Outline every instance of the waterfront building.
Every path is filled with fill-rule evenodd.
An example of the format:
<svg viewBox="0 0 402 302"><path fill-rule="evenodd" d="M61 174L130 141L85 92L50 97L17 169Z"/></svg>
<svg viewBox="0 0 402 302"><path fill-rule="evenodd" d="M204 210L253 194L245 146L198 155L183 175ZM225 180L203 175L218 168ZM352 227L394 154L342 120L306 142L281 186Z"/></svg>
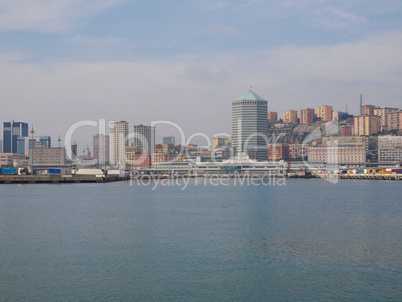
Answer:
<svg viewBox="0 0 402 302"><path fill-rule="evenodd" d="M378 136L378 159L380 164L397 164L402 162L402 136L393 136L390 135L386 136Z"/></svg>
<svg viewBox="0 0 402 302"><path fill-rule="evenodd" d="M306 158L308 154L308 145L302 144L290 144L288 145L289 151L289 155L291 159L298 159L298 160Z"/></svg>
<svg viewBox="0 0 402 302"><path fill-rule="evenodd" d="M3 167L13 167L15 162L20 162L24 161L24 165L15 165L18 166L26 166L27 164L26 158L24 154L16 153L0 153L0 166Z"/></svg>
<svg viewBox="0 0 402 302"><path fill-rule="evenodd" d="M146 153L143 153L141 148L137 146L126 146L125 149L125 166L126 168L139 167L150 167L151 165L151 155Z"/></svg>
<svg viewBox="0 0 402 302"><path fill-rule="evenodd" d="M24 137L28 136L28 124L23 122L14 122L13 120L9 122L3 122L3 153L18 153L18 145L17 143L18 137Z"/></svg>
<svg viewBox="0 0 402 302"><path fill-rule="evenodd" d="M17 149L18 153L23 154L27 157L29 157L29 150L34 146L36 142L40 141L46 149L51 147L51 137L49 136L35 136L33 137L27 136L25 137L18 137L17 140Z"/></svg>
<svg viewBox="0 0 402 302"><path fill-rule="evenodd" d="M251 90L250 90L232 102L232 143L237 156L245 155L254 150L257 152L257 160L267 160L267 142L266 138L268 125L267 118L267 114L268 102Z"/></svg>
<svg viewBox="0 0 402 302"><path fill-rule="evenodd" d="M320 163L340 165L362 165L366 163L366 150L364 146L352 146L354 145L346 146L328 146L322 145L320 146L314 146L308 147L308 162L313 163Z"/></svg>
<svg viewBox="0 0 402 302"><path fill-rule="evenodd" d="M118 165L122 166L124 162L125 158L125 147L128 146L128 142L127 138L129 125L127 121L122 121L118 122L112 122L110 126L111 131L110 134L110 163L114 165L118 164Z"/></svg>
<svg viewBox="0 0 402 302"><path fill-rule="evenodd" d="M297 124L297 110L291 110L283 112L283 123L288 123Z"/></svg>
<svg viewBox="0 0 402 302"><path fill-rule="evenodd" d="M396 130L402 131L402 110L398 110L398 111L389 112L387 115L387 131Z"/></svg>
<svg viewBox="0 0 402 302"><path fill-rule="evenodd" d="M363 146L368 153L369 147L369 137L367 136L331 136L329 137L323 137L322 140L322 145L331 146Z"/></svg>
<svg viewBox="0 0 402 302"><path fill-rule="evenodd" d="M287 160L288 158L289 152L289 148L288 144L282 143L276 143L274 144L269 144L268 147L268 160L272 161Z"/></svg>
<svg viewBox="0 0 402 302"><path fill-rule="evenodd" d="M314 121L314 109L308 108L300 110L300 124L312 124Z"/></svg>
<svg viewBox="0 0 402 302"><path fill-rule="evenodd" d="M213 148L214 149L219 147L224 146L226 145L227 139L226 137L213 137L211 140L211 148Z"/></svg>
<svg viewBox="0 0 402 302"><path fill-rule="evenodd" d="M278 121L278 113L276 112L270 111L268 114L268 121L273 122Z"/></svg>
<svg viewBox="0 0 402 302"><path fill-rule="evenodd" d="M134 125L133 128L134 139L133 144L134 147L140 147L142 151L142 153L145 153L150 154L155 153L155 127L153 126L138 125Z"/></svg>
<svg viewBox="0 0 402 302"><path fill-rule="evenodd" d="M325 106L319 107L317 109L317 118L318 118L322 119L320 120L326 122L334 120L333 119L333 107L328 105L323 105Z"/></svg>
<svg viewBox="0 0 402 302"><path fill-rule="evenodd" d="M68 164L67 159L66 150L60 147L52 148L45 148L41 141L37 141L34 145L34 147L29 150L29 155L30 163L35 167L45 167L64 166Z"/></svg>
<svg viewBox="0 0 402 302"><path fill-rule="evenodd" d="M110 144L109 135L101 134L97 134L93 136L93 158L97 161L99 165L104 165L109 162L109 154Z"/></svg>
<svg viewBox="0 0 402 302"><path fill-rule="evenodd" d="M163 144L170 144L175 145L175 137L173 136L165 136L167 137L163 137Z"/></svg>
<svg viewBox="0 0 402 302"><path fill-rule="evenodd" d="M367 136L375 134L379 132L380 132L380 118L379 116L371 115L365 115L363 116L358 116L354 117L354 131L355 135L362 136Z"/></svg>

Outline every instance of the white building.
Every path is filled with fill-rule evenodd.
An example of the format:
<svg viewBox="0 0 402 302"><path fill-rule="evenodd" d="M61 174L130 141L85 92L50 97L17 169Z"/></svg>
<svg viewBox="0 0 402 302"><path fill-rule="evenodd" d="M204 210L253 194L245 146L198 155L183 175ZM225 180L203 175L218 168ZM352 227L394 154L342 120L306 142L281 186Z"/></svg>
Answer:
<svg viewBox="0 0 402 302"><path fill-rule="evenodd" d="M351 164L349 165L358 164L366 164L366 150L365 146L361 145L351 146L322 146L308 147L308 162L315 163L337 164L342 165Z"/></svg>
<svg viewBox="0 0 402 302"><path fill-rule="evenodd" d="M118 164L123 166L125 159L125 148L128 144L128 140L127 140L129 124L125 121L121 121L119 122L112 122L110 125L110 163L114 165L114 164Z"/></svg>
<svg viewBox="0 0 402 302"><path fill-rule="evenodd" d="M393 164L402 162L402 136L393 136L387 135L389 136L378 136L378 158L380 164L388 163Z"/></svg>

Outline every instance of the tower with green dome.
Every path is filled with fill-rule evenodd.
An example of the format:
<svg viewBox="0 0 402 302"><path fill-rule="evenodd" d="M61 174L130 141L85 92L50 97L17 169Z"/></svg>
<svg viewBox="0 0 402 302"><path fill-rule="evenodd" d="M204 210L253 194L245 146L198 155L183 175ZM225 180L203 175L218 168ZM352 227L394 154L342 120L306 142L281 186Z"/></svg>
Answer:
<svg viewBox="0 0 402 302"><path fill-rule="evenodd" d="M256 154L257 160L267 160L267 123L268 101L265 100L250 89L245 93L234 101L232 103L232 144L235 149L236 155L241 155Z"/></svg>

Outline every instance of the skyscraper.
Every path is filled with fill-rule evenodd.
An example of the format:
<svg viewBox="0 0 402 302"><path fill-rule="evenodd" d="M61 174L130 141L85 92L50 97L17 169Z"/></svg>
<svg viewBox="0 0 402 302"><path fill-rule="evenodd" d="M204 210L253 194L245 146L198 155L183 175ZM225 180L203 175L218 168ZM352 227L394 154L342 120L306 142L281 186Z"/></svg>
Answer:
<svg viewBox="0 0 402 302"><path fill-rule="evenodd" d="M28 136L28 125L27 123L19 122L14 122L13 120L9 122L3 122L3 153L17 153L18 151L17 141L18 137L24 137Z"/></svg>
<svg viewBox="0 0 402 302"><path fill-rule="evenodd" d="M104 165L109 162L109 135L99 134L97 134L93 136L93 158L97 160L97 161L100 165Z"/></svg>
<svg viewBox="0 0 402 302"><path fill-rule="evenodd" d="M128 140L125 140L128 134L128 130L129 126L127 121L122 121L118 122L112 122L110 126L111 131L110 134L110 164L118 164L121 166L123 166L125 159L125 148L128 144Z"/></svg>
<svg viewBox="0 0 402 302"><path fill-rule="evenodd" d="M140 147L143 153L145 153L150 154L155 153L155 127L151 126L139 125L134 125L133 128L134 139L133 144L134 147Z"/></svg>
<svg viewBox="0 0 402 302"><path fill-rule="evenodd" d="M233 146L237 155L242 154L247 154L251 151L256 151L258 161L259 160L267 160L267 141L265 140L267 133L267 114L268 102L251 90L250 90L232 102L232 124Z"/></svg>

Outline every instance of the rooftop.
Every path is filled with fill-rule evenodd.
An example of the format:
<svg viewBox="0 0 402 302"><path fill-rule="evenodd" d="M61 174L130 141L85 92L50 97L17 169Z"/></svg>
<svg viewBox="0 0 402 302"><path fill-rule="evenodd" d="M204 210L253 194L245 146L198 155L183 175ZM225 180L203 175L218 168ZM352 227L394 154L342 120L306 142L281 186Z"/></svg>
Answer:
<svg viewBox="0 0 402 302"><path fill-rule="evenodd" d="M255 93L250 89L245 93L243 95L236 99L236 101L265 101L265 99L264 99L260 96Z"/></svg>

